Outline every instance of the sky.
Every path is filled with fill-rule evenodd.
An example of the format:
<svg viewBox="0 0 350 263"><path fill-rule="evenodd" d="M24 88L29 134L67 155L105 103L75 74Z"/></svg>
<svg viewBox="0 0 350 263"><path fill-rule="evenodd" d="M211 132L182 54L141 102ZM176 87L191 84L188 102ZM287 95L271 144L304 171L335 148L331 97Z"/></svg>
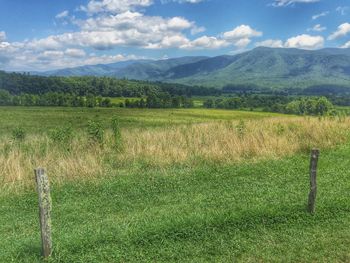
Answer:
<svg viewBox="0 0 350 263"><path fill-rule="evenodd" d="M58 0L0 0L0 70L15 71L43 71L76 66L111 63L134 59L163 59L184 56L236 54L261 46L284 48L298 48L311 50L329 47L350 48L350 0L344 0Z"/></svg>

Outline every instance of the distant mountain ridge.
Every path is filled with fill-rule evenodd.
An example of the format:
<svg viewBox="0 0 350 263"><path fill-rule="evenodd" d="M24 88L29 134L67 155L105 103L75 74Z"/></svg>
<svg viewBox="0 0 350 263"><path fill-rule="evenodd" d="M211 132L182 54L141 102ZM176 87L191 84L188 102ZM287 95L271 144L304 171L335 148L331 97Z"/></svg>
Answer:
<svg viewBox="0 0 350 263"><path fill-rule="evenodd" d="M227 55L212 57L184 57L162 60L141 60L120 62L111 64L88 66L45 72L39 74L49 76L84 76L88 75L105 76L142 80L171 82L192 85L200 85L220 88L226 85L251 85L269 88L303 88L321 85L338 85L350 88L350 49L327 48L313 51L308 50L276 48L259 47L249 51L235 55Z"/></svg>

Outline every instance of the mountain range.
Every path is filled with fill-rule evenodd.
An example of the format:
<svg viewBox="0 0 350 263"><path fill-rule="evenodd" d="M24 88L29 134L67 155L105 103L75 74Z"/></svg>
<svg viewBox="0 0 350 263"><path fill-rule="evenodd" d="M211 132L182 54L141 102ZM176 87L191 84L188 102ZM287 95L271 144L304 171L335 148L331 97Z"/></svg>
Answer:
<svg viewBox="0 0 350 263"><path fill-rule="evenodd" d="M93 65L36 73L45 76L84 76L91 75L153 81L159 81L221 88L226 85L251 85L268 88L305 88L313 86L334 85L350 88L350 49L330 48L315 50L310 50L275 48L259 47L246 52L234 55L225 55L213 57L198 56L194 57L184 57L160 60L136 60L120 62L109 64Z"/></svg>

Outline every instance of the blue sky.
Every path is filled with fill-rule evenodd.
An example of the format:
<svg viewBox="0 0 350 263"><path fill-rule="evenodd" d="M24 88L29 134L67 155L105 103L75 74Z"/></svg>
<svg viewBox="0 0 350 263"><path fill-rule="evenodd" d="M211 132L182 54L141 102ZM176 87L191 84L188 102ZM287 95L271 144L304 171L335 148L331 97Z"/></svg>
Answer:
<svg viewBox="0 0 350 263"><path fill-rule="evenodd" d="M0 69L9 70L46 70L91 64L110 63L132 59L148 58L155 59L193 55L205 55L212 56L224 54L235 54L260 46L287 48L317 49L325 47L335 47L350 48L350 0L344 0L62 0L58 1L46 0L0 0Z"/></svg>

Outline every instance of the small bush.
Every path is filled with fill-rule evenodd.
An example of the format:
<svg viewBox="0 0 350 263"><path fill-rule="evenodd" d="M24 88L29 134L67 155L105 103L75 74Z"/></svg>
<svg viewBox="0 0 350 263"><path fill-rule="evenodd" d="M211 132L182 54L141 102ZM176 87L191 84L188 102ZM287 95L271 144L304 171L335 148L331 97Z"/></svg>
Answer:
<svg viewBox="0 0 350 263"><path fill-rule="evenodd" d="M13 140L22 141L25 139L26 135L26 134L25 130L21 127L18 127L12 130L12 138Z"/></svg>
<svg viewBox="0 0 350 263"><path fill-rule="evenodd" d="M100 144L103 144L104 138L104 130L102 127L101 123L96 121L89 121L88 124L88 130L89 139L94 142L96 142Z"/></svg>
<svg viewBox="0 0 350 263"><path fill-rule="evenodd" d="M66 126L68 127L63 127L54 129L49 132L49 137L53 142L60 143L68 143L72 141L73 137L73 130L71 126Z"/></svg>

